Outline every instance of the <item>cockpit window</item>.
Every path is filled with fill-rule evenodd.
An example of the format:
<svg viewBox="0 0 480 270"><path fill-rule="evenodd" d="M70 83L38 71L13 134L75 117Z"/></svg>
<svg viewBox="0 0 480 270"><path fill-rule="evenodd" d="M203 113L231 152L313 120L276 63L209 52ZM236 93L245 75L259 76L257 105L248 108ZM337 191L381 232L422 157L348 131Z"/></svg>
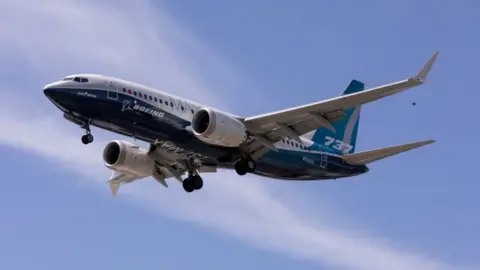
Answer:
<svg viewBox="0 0 480 270"><path fill-rule="evenodd" d="M87 78L79 77L75 77L73 80L73 81L81 83L85 83L89 81L88 80Z"/></svg>
<svg viewBox="0 0 480 270"><path fill-rule="evenodd" d="M69 81L73 79L73 77L66 77L61 80L65 81Z"/></svg>

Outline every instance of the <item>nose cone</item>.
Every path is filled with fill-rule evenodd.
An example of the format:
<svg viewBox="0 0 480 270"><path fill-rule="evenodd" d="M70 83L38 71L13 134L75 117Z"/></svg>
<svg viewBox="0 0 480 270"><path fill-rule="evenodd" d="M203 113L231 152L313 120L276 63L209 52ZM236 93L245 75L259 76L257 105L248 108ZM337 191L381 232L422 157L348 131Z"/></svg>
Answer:
<svg viewBox="0 0 480 270"><path fill-rule="evenodd" d="M53 89L46 86L46 87L43 88L43 93L44 91L45 96L50 97L52 96Z"/></svg>
<svg viewBox="0 0 480 270"><path fill-rule="evenodd" d="M60 82L52 82L54 83L50 83L44 86L43 91L44 93L47 97L52 99L56 93L58 93L60 90Z"/></svg>
<svg viewBox="0 0 480 270"><path fill-rule="evenodd" d="M70 96L66 90L67 89L62 88L62 82L54 82L44 86L43 91L46 97L57 107L61 110L63 111L67 111L67 107L69 107L70 97Z"/></svg>
<svg viewBox="0 0 480 270"><path fill-rule="evenodd" d="M53 82L51 83L50 83L44 86L43 91L44 89L44 92L48 91L54 88L58 87L59 83L60 82Z"/></svg>

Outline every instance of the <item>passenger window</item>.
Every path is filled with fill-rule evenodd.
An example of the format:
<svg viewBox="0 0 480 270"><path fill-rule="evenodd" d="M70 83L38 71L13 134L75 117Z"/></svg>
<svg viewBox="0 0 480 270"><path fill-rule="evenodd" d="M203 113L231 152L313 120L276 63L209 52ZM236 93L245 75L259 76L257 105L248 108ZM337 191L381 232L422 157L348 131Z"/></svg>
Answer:
<svg viewBox="0 0 480 270"><path fill-rule="evenodd" d="M163 103L162 99L159 99L159 103L162 104Z"/></svg>
<svg viewBox="0 0 480 270"><path fill-rule="evenodd" d="M184 107L182 106L181 105L181 110L184 111Z"/></svg>
<svg viewBox="0 0 480 270"><path fill-rule="evenodd" d="M149 99L152 100L152 96L149 96Z"/></svg>
<svg viewBox="0 0 480 270"><path fill-rule="evenodd" d="M173 109L173 104L174 103L170 102L170 105Z"/></svg>
<svg viewBox="0 0 480 270"><path fill-rule="evenodd" d="M194 114L194 110L192 109L191 108L191 113Z"/></svg>
<svg viewBox="0 0 480 270"><path fill-rule="evenodd" d="M135 91L133 91L134 96L137 96L137 92Z"/></svg>
<svg viewBox="0 0 480 270"><path fill-rule="evenodd" d="M157 102L157 98L155 97L154 96L154 101Z"/></svg>
<svg viewBox="0 0 480 270"><path fill-rule="evenodd" d="M126 92L126 90L127 89L123 88L123 92Z"/></svg>
<svg viewBox="0 0 480 270"><path fill-rule="evenodd" d="M144 98L147 99L147 95L145 94L144 93Z"/></svg>

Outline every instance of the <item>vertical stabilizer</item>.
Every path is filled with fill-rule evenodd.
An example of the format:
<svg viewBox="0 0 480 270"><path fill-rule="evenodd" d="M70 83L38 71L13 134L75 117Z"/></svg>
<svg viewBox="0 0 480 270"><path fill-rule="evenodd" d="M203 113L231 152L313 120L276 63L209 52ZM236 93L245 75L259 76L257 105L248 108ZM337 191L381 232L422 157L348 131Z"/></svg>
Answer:
<svg viewBox="0 0 480 270"><path fill-rule="evenodd" d="M325 127L320 128L314 131L311 140L328 148L333 152L339 154L343 154L354 153L359 125L361 109L361 105L352 108L344 109L345 116L342 118L332 123L335 131L332 131ZM352 80L348 86L342 94L343 95L347 95L365 90L364 83L357 80ZM343 152L339 149L344 149Z"/></svg>

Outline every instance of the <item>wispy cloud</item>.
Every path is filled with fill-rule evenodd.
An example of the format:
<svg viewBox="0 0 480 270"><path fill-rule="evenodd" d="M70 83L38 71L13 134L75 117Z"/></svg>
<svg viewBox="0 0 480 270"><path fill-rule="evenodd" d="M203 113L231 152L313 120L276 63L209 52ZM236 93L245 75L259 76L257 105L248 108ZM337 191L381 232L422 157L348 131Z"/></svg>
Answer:
<svg viewBox="0 0 480 270"><path fill-rule="evenodd" d="M89 72L106 73L164 88L175 93L214 105L227 104L215 98L227 98L219 94L213 95L212 87L241 83L243 75L217 57L163 11L156 11L145 1L119 1L105 13L106 1L76 1L72 0L24 1L0 0L0 56L4 63L20 62L24 64L18 77L33 80L22 85L15 79L15 85L10 84L8 78L2 77L3 86L15 91L9 98L0 101L0 120L3 129L0 135L0 143L8 147L25 150L50 160L76 173L82 181L88 181L101 187L108 193L106 183L109 173L104 167L101 160L101 151L107 140L115 136L95 130L96 143L86 146L79 143L81 130L62 120L59 113L42 97L41 88L44 83L60 78L68 73ZM316 222L298 213L284 198L280 199L273 195L270 188L258 177L246 176L249 181L241 180L230 171L206 176L206 188L199 192L185 195L180 185L173 184L166 190L159 186L155 188L146 188L147 185L157 185L152 180L123 187L119 199L126 195L141 206L172 217L212 227L262 248L291 255L321 264L350 269L413 269L452 269L449 265L412 252L394 247L387 242L356 234L337 230L331 220L322 220L322 216L315 216ZM26 116L18 106L20 101L40 106L35 115ZM209 67L209 72L228 79L222 81L204 80L205 66ZM29 134L33 128L36 132L34 138Z"/></svg>

